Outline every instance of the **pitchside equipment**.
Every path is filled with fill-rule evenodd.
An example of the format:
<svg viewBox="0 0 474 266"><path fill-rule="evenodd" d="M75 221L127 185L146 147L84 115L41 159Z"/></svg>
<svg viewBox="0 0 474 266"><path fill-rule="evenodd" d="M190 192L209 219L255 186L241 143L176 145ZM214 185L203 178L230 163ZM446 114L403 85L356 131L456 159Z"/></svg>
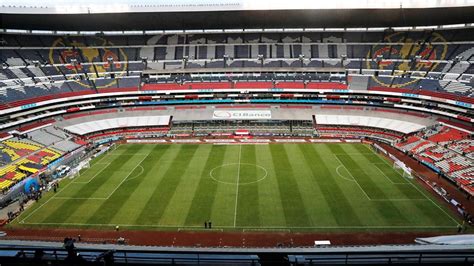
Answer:
<svg viewBox="0 0 474 266"><path fill-rule="evenodd" d="M79 176L80 176L80 172L82 169L86 169L90 168L90 159L87 159L87 160L80 162L75 168L71 169L71 170L68 175L71 178L75 177L76 175Z"/></svg>
<svg viewBox="0 0 474 266"><path fill-rule="evenodd" d="M412 173L412 169L408 167L402 162L397 160L398 161L394 161L393 166L394 170L404 177L408 178L413 179Z"/></svg>
<svg viewBox="0 0 474 266"><path fill-rule="evenodd" d="M401 161L396 157L389 153L387 151L377 144L373 144L372 146L371 144L372 149L378 153L381 153L389 157L393 162L393 169L398 173L404 177L408 178L413 179L412 173L412 169L407 166Z"/></svg>

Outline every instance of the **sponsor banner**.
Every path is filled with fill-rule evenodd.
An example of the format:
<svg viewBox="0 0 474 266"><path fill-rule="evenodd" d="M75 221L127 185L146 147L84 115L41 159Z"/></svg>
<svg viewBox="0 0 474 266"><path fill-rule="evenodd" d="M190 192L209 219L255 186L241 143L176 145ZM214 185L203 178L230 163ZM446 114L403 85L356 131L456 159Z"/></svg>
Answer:
<svg viewBox="0 0 474 266"><path fill-rule="evenodd" d="M167 143L167 140L161 139L129 139L128 138L127 143Z"/></svg>
<svg viewBox="0 0 474 266"><path fill-rule="evenodd" d="M417 98L420 96L416 94L406 93L402 93L402 96L408 97Z"/></svg>
<svg viewBox="0 0 474 266"><path fill-rule="evenodd" d="M437 167L432 164L419 159L417 160L421 161L422 164L424 164L430 168L437 173L441 173L441 170L437 168Z"/></svg>
<svg viewBox="0 0 474 266"><path fill-rule="evenodd" d="M238 135L231 137L234 139L252 139L253 137L254 136L246 135Z"/></svg>
<svg viewBox="0 0 474 266"><path fill-rule="evenodd" d="M116 141L120 139L120 137L116 137L118 136L114 137L113 137L101 139L94 142L94 143L99 145L110 142Z"/></svg>
<svg viewBox="0 0 474 266"><path fill-rule="evenodd" d="M230 133L212 133L209 135L214 136L230 136L234 134Z"/></svg>
<svg viewBox="0 0 474 266"><path fill-rule="evenodd" d="M359 143L362 141L359 139L345 139L344 142L347 142L356 143L354 142Z"/></svg>
<svg viewBox="0 0 474 266"><path fill-rule="evenodd" d="M470 104L458 101L455 102L456 105L464 107L471 108L472 105Z"/></svg>
<svg viewBox="0 0 474 266"><path fill-rule="evenodd" d="M248 135L250 134L249 130L236 130L235 133L237 135Z"/></svg>
<svg viewBox="0 0 474 266"><path fill-rule="evenodd" d="M311 139L308 141L316 143L324 143L329 142L327 143L336 142L341 142L341 140L339 139Z"/></svg>
<svg viewBox="0 0 474 266"><path fill-rule="evenodd" d="M33 104L29 104L21 106L21 110L32 108L37 106L37 104L35 103L31 103Z"/></svg>
<svg viewBox="0 0 474 266"><path fill-rule="evenodd" d="M197 139L174 139L172 140L171 141L171 142L176 143L201 143L201 140Z"/></svg>
<svg viewBox="0 0 474 266"><path fill-rule="evenodd" d="M216 110L213 114L213 119L224 120L264 120L271 119L271 111L269 110Z"/></svg>
<svg viewBox="0 0 474 266"><path fill-rule="evenodd" d="M294 143L306 142L306 140L304 139L273 139L277 142L296 142Z"/></svg>
<svg viewBox="0 0 474 266"><path fill-rule="evenodd" d="M192 135L190 134L175 134L175 136L180 137L188 137Z"/></svg>
<svg viewBox="0 0 474 266"><path fill-rule="evenodd" d="M236 141L233 139L205 139L205 142L214 143L232 143Z"/></svg>
<svg viewBox="0 0 474 266"><path fill-rule="evenodd" d="M271 141L268 139L241 139L238 141L242 142L253 143L268 143Z"/></svg>

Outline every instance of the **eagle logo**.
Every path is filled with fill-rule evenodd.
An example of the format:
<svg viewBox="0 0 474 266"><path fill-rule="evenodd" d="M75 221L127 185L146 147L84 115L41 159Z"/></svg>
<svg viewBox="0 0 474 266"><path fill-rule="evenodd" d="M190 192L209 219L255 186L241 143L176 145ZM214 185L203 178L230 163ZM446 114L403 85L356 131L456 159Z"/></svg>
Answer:
<svg viewBox="0 0 474 266"><path fill-rule="evenodd" d="M65 39L61 38L54 41L52 47L49 52L49 57L50 61L58 71L66 74L81 74L85 72L92 79L104 77L106 72L118 72L125 71L127 67L127 63L128 59L126 53L120 48L109 48L113 43L103 38L97 37L87 37L87 45L82 37L78 37L70 36ZM100 85L96 85L97 89L106 88L116 84L116 79L107 80L102 78ZM87 80L75 80L73 81L87 88L91 87ZM108 58L112 58L114 63L111 69ZM78 63L76 65L72 64L75 59ZM123 76L123 73L114 76ZM104 64L98 64L102 61ZM72 49L65 47L73 47ZM62 47L65 49L60 49Z"/></svg>
<svg viewBox="0 0 474 266"><path fill-rule="evenodd" d="M367 59L366 63L368 69L393 70L394 76L400 76L409 71L424 71L433 70L438 66L439 62L417 62L421 60L443 60L446 56L448 48L446 44L446 40L439 33L433 33L428 42L424 43L424 40L420 39L405 38L405 33L400 32L389 35L385 37L383 42L374 46L372 50L367 53ZM409 81L404 80L392 83L392 87L403 87L416 82L419 78L413 76ZM377 77L372 77L376 82L383 86L391 86L388 84ZM414 62L410 61L399 62L397 59L409 60L414 58L418 55L420 60ZM387 45L387 43L396 43L398 44ZM377 62L378 57L382 59Z"/></svg>

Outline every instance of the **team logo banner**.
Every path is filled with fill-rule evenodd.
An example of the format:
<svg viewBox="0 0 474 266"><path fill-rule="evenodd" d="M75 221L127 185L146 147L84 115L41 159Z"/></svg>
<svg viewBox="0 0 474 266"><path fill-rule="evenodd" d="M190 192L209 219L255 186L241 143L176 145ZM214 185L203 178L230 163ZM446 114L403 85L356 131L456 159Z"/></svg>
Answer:
<svg viewBox="0 0 474 266"><path fill-rule="evenodd" d="M240 110L236 111L232 110L228 111L218 110L220 111L214 111L213 115L213 119L224 120L266 120L271 119L271 111L269 110Z"/></svg>
<svg viewBox="0 0 474 266"><path fill-rule="evenodd" d="M399 32L384 37L384 42L374 46L367 54L367 68L371 69L390 70L396 76L400 76L409 71L434 71L440 62L435 60L444 60L446 56L448 48L446 41L439 33L433 33L428 42L425 42L426 37L418 36L417 38L407 37L405 33ZM372 77L376 82L383 86L402 87L412 84L418 81L419 77L413 77L411 78L391 81L387 81L377 77ZM420 56L420 62L413 62L407 61L401 62L397 60L409 60L416 56ZM377 64L375 60L378 56L382 56L383 60ZM389 45L384 43L398 43L398 45ZM437 44L431 44L432 42Z"/></svg>
<svg viewBox="0 0 474 266"><path fill-rule="evenodd" d="M100 78L104 78L106 72L114 72L121 73L114 76L116 77L123 76L123 72L127 69L128 56L122 48L113 48L114 44L104 38L89 36L86 44L85 39L77 37L59 38L53 42L52 47L49 51L49 60L55 67L59 73L70 74L81 74L85 73L93 79ZM116 86L116 79L101 79L99 83L95 85L98 89ZM82 87L89 88L90 86L89 81L81 79L73 81ZM108 62L109 57L114 61L112 67ZM73 59L77 61L77 65L72 64Z"/></svg>

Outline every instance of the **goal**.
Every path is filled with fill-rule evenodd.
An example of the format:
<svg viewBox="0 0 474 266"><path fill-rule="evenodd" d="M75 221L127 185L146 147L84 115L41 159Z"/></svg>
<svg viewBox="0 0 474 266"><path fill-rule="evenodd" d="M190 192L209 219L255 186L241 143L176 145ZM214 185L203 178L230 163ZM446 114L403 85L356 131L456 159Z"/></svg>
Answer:
<svg viewBox="0 0 474 266"><path fill-rule="evenodd" d="M88 160L81 161L77 166L72 169L71 170L68 175L70 178L74 178L76 176L80 176L80 172L83 168L84 169L90 168L90 159L86 159Z"/></svg>
<svg viewBox="0 0 474 266"><path fill-rule="evenodd" d="M382 153L390 158L391 161L393 161L393 169L403 177L413 179L412 170L411 168L407 166L395 156L389 153L384 149L380 146L378 144L374 143L375 144L371 145L372 149L376 152L378 153Z"/></svg>
<svg viewBox="0 0 474 266"><path fill-rule="evenodd" d="M397 172L402 176L406 178L414 179L413 178L412 171L412 169L406 166L403 162L399 161L394 161L393 165L393 169Z"/></svg>

